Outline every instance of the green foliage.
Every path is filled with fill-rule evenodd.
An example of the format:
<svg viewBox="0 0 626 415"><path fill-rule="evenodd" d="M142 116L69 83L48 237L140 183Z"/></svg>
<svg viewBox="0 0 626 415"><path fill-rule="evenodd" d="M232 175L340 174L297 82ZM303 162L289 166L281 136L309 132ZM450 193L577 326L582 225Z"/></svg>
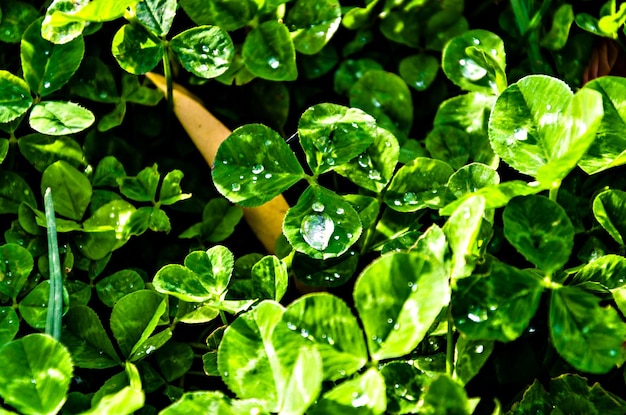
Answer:
<svg viewBox="0 0 626 415"><path fill-rule="evenodd" d="M38 9L29 2L0 0L0 214L4 217L0 245L0 368L0 413L89 414L161 413L260 414L624 413L626 313L625 179L626 82L621 71L626 7L615 2L516 0L475 4L458 0L380 0L351 2L336 0L140 0L51 1ZM169 97L175 80L189 89L233 132L219 146L213 165L206 167L171 113L181 102L168 100L141 75L151 71L163 72ZM283 194L288 203L274 255L262 251L242 219L253 220L255 209Z"/></svg>

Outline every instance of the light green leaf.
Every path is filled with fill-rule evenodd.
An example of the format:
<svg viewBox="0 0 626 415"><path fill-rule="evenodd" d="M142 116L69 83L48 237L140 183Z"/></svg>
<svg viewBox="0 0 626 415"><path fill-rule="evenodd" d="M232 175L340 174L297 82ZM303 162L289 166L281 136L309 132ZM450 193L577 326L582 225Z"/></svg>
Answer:
<svg viewBox="0 0 626 415"><path fill-rule="evenodd" d="M599 374L606 373L624 362L623 341L626 336L626 325L616 310L609 306L601 306L599 298L576 287L564 287L552 291L550 306L549 323L552 342L560 355L576 369L586 372Z"/></svg>
<svg viewBox="0 0 626 415"><path fill-rule="evenodd" d="M281 137L276 132L265 126L258 124L247 124L235 130L220 146L216 154L215 163L212 173L213 179L218 191L230 200L243 206L257 206L269 201L297 182L305 176L304 172L293 152Z"/></svg>
<svg viewBox="0 0 626 415"><path fill-rule="evenodd" d="M21 153L38 171L42 172L50 165L59 160L63 160L76 167L86 163L82 148L74 139L66 136L58 136L58 137L41 134L31 134L21 137L18 141L18 145Z"/></svg>
<svg viewBox="0 0 626 415"><path fill-rule="evenodd" d="M25 285L34 266L34 262L33 257L29 251L19 245L12 243L7 244L0 246L0 293L8 297L13 299L17 298L22 289Z"/></svg>
<svg viewBox="0 0 626 415"><path fill-rule="evenodd" d="M445 186L454 171L451 166L440 160L418 157L410 163L403 166L395 174L384 197L385 203L394 210L402 212L410 212L426 208L437 208L445 206L447 199Z"/></svg>
<svg viewBox="0 0 626 415"><path fill-rule="evenodd" d="M165 175L159 193L159 203L162 205L170 205L182 200L190 198L192 194L183 194L180 186L180 182L184 176L182 171L175 169Z"/></svg>
<svg viewBox="0 0 626 415"><path fill-rule="evenodd" d="M140 376L136 367L131 362L126 362L126 371L129 381L129 385L122 388L118 391L112 394L108 394L102 397L93 408L86 412L83 412L82 415L106 415L114 413L118 415L129 415L140 409L144 406L145 398L144 392L142 388Z"/></svg>
<svg viewBox="0 0 626 415"><path fill-rule="evenodd" d="M220 391L197 391L193 392L186 392L179 400L162 410L159 415L185 415L195 413L201 413L205 415L225 415L254 414L264 415L268 413L263 410L263 406L257 400L238 400L230 398Z"/></svg>
<svg viewBox="0 0 626 415"><path fill-rule="evenodd" d="M98 298L108 307L113 307L117 301L126 295L132 292L142 290L145 288L144 282L140 275L135 271L131 269L124 269L126 270L121 270L99 280L95 286Z"/></svg>
<svg viewBox="0 0 626 415"><path fill-rule="evenodd" d="M260 24L247 34L242 49L242 54L246 68L253 74L262 78L274 81L286 81L295 80L298 75L295 59L295 48L290 36L289 31L285 25L275 20L271 20Z"/></svg>
<svg viewBox="0 0 626 415"><path fill-rule="evenodd" d="M10 306L0 306L0 348L4 345L12 340L19 331L19 318L14 308Z"/></svg>
<svg viewBox="0 0 626 415"><path fill-rule="evenodd" d="M355 413L373 415L383 414L387 406L385 383L384 379L380 372L374 368L370 368L366 372L355 377L336 386L324 394L311 409L308 413L312 415L320 415L344 413Z"/></svg>
<svg viewBox="0 0 626 415"><path fill-rule="evenodd" d="M307 161L314 173L321 174L349 161L361 153L372 144L378 134L375 120L370 116L361 110L328 103L316 105L307 109L300 119L298 126L298 136L302 147L306 155Z"/></svg>
<svg viewBox="0 0 626 415"><path fill-rule="evenodd" d="M285 23L289 29L296 49L299 52L308 55L317 54L329 41L337 30L341 21L341 7L339 1L335 0L297 0L290 9L285 19Z"/></svg>
<svg viewBox="0 0 626 415"><path fill-rule="evenodd" d="M436 374L425 388L422 396L423 402L421 406L426 413L441 414L470 415L473 412L466 392L462 385L453 380L446 374Z"/></svg>
<svg viewBox="0 0 626 415"><path fill-rule="evenodd" d="M53 44L41 37L41 26L43 17L32 23L22 37L20 52L22 66L24 73L24 78L29 85L32 92L40 96L46 96L65 85L78 68L83 58L85 47L82 35L69 42L61 45Z"/></svg>
<svg viewBox="0 0 626 415"><path fill-rule="evenodd" d="M112 47L112 53L121 68L132 74L140 75L150 71L157 65L162 58L164 52L163 45L154 41L142 27L129 24L126 24L120 28L113 38Z"/></svg>
<svg viewBox="0 0 626 415"><path fill-rule="evenodd" d="M471 340L481 341L492 340L507 342L515 340L524 332L537 310L543 289L540 281L531 273L495 261L490 264L488 275L474 275L458 280L452 292L452 313L457 329Z"/></svg>
<svg viewBox="0 0 626 415"><path fill-rule="evenodd" d="M450 293L447 277L441 264L422 255L413 253L395 252L378 258L365 268L357 280L354 289L354 297L355 305L363 324L371 357L375 361L402 356L409 353L424 337L443 307L448 304Z"/></svg>
<svg viewBox="0 0 626 415"><path fill-rule="evenodd" d="M71 102L55 101L47 101L36 104L33 108L29 117L29 125L36 131L43 134L59 136L60 135L73 134L84 130L91 126L95 120L95 116L91 111Z"/></svg>
<svg viewBox="0 0 626 415"><path fill-rule="evenodd" d="M29 109L33 102L28 84L25 81L5 70L0 70L0 123L7 123L21 116Z"/></svg>
<svg viewBox="0 0 626 415"><path fill-rule="evenodd" d="M251 271L253 285L260 298L275 300L279 302L287 290L288 282L288 272L286 264L278 259L276 256L266 256L254 265Z"/></svg>
<svg viewBox="0 0 626 415"><path fill-rule="evenodd" d="M387 413L392 413L396 414L405 413L413 413L418 412L419 404L419 399L422 392L422 388L426 380L426 375L409 361L395 360L383 365L380 371L384 378L386 387L387 409Z"/></svg>
<svg viewBox="0 0 626 415"><path fill-rule="evenodd" d="M324 259L338 257L347 251L360 237L362 230L362 225L358 214L350 203L337 194L322 187L315 185L307 188L302 194L295 205L288 210L283 223L283 232L286 238L296 251L301 252L313 258Z"/></svg>
<svg viewBox="0 0 626 415"><path fill-rule="evenodd" d="M5 374L9 373L12 375L0 377L0 394L6 403L18 409L21 413L29 415L42 414L56 414L64 404L72 377L73 367L69 351L61 344L48 335L40 334L31 334L6 344L0 348L0 364Z"/></svg>
<svg viewBox="0 0 626 415"><path fill-rule="evenodd" d="M177 0L146 0L137 2L135 9L135 15L139 22L151 32L161 37L166 36L169 32L173 22L176 12L177 4Z"/></svg>
<svg viewBox="0 0 626 415"><path fill-rule="evenodd" d="M286 324L277 326L274 332L273 338L275 342L292 342L296 344L313 346L319 353L323 362L324 379L332 381L348 377L363 367L367 361L367 351L362 332L356 319L346 304L340 299L326 293L317 293L303 296L288 306L281 320Z"/></svg>
<svg viewBox="0 0 626 415"><path fill-rule="evenodd" d="M554 201L542 196L533 195L512 199L503 212L504 234L508 241L528 260L546 272L553 272L563 267L570 257L574 242L574 228L564 209Z"/></svg>
<svg viewBox="0 0 626 415"><path fill-rule="evenodd" d="M468 195L484 187L498 184L500 180L498 173L490 167L480 163L471 163L460 168L450 177L447 186L451 193L458 198L464 195Z"/></svg>
<svg viewBox="0 0 626 415"><path fill-rule="evenodd" d="M204 78L214 78L224 73L229 67L234 57L235 52L232 40L226 31L217 26L199 26L187 30L179 34L170 40L170 45L175 55L184 68L197 76Z"/></svg>
<svg viewBox="0 0 626 415"><path fill-rule="evenodd" d="M42 174L41 185L42 195L47 187L51 188L55 212L60 215L76 221L81 220L91 200L92 192L92 187L87 177L67 162L60 160L47 167Z"/></svg>

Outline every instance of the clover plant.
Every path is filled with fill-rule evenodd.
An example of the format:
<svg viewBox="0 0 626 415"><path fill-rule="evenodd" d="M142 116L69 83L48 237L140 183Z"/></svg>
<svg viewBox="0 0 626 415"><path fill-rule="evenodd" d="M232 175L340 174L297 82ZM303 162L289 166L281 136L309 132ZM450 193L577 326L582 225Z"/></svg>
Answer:
<svg viewBox="0 0 626 415"><path fill-rule="evenodd" d="M0 1L0 214L3 219L0 255L0 412L10 414L332 414L431 414L624 413L626 406L626 225L625 136L626 80L623 76L625 3L553 0L518 0L473 3L460 0L239 0L108 0ZM175 118L183 109L173 95L176 80L233 130L207 166ZM265 252L241 219L282 195L289 203L274 251ZM143 74L163 72L165 97Z"/></svg>

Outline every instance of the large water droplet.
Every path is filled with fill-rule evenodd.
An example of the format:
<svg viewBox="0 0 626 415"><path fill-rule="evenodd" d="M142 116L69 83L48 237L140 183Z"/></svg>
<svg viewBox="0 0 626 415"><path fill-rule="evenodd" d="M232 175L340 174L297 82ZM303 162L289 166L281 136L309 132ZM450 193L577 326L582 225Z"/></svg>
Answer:
<svg viewBox="0 0 626 415"><path fill-rule="evenodd" d="M264 166L261 164L257 164L252 167L252 173L255 174L259 174L264 171Z"/></svg>
<svg viewBox="0 0 626 415"><path fill-rule="evenodd" d="M318 250L323 250L327 248L332 235L334 231L334 223L330 216L324 213L319 213L317 214L307 215L302 222L300 231L305 241L312 247Z"/></svg>
<svg viewBox="0 0 626 415"><path fill-rule="evenodd" d="M462 68L461 71L463 76L471 81L477 81L483 78L487 74L487 70L483 68L471 59L460 59L459 62Z"/></svg>
<svg viewBox="0 0 626 415"><path fill-rule="evenodd" d="M279 67L280 63L275 57L271 57L268 61L269 66L273 69L277 69Z"/></svg>
<svg viewBox="0 0 626 415"><path fill-rule="evenodd" d="M352 399L351 403L353 407L362 407L368 404L369 402L369 398L367 394L361 394L355 391L352 395Z"/></svg>
<svg viewBox="0 0 626 415"><path fill-rule="evenodd" d="M515 139L520 141L524 141L527 139L528 131L524 128L516 128L513 135Z"/></svg>
<svg viewBox="0 0 626 415"><path fill-rule="evenodd" d="M404 194L403 199L404 203L411 205L417 204L417 196L412 192L408 192Z"/></svg>
<svg viewBox="0 0 626 415"><path fill-rule="evenodd" d="M485 321L489 318L488 311L478 306L470 306L467 316L470 320L476 323L481 323Z"/></svg>
<svg viewBox="0 0 626 415"><path fill-rule="evenodd" d="M241 189L241 185L238 183L232 183L231 188L231 190L236 192L240 190Z"/></svg>
<svg viewBox="0 0 626 415"><path fill-rule="evenodd" d="M323 212L325 208L325 206L320 202L314 202L312 205L312 210L316 212Z"/></svg>

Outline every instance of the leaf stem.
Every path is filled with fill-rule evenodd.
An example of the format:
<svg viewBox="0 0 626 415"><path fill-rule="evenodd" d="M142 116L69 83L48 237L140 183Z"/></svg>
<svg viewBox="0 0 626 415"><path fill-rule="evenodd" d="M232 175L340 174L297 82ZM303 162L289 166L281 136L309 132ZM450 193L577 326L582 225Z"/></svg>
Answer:
<svg viewBox="0 0 626 415"><path fill-rule="evenodd" d="M45 190L44 197L45 212L48 244L49 274L50 289L45 332L58 341L61 336L62 315L63 307L63 286L59 253L54 208L50 186Z"/></svg>
<svg viewBox="0 0 626 415"><path fill-rule="evenodd" d="M448 305L447 314L447 328L446 351L446 371L449 376L453 376L454 370L454 324L450 305Z"/></svg>
<svg viewBox="0 0 626 415"><path fill-rule="evenodd" d="M166 87L168 120L170 119L173 113L174 96L173 95L173 82L171 70L171 63L169 57L169 45L164 40L163 56L162 60L164 69L164 75L166 82Z"/></svg>

